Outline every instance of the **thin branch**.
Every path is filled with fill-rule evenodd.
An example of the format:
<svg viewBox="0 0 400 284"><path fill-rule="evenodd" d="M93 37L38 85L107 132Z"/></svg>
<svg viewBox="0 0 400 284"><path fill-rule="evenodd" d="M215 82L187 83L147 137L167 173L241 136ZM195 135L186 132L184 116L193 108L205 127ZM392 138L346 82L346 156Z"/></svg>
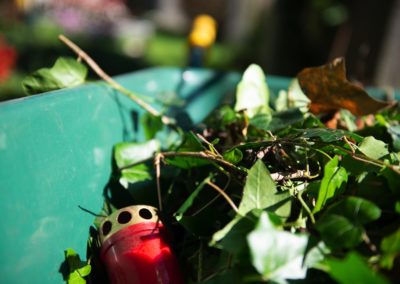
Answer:
<svg viewBox="0 0 400 284"><path fill-rule="evenodd" d="M352 153L355 154L356 151L355 150L353 146L349 140L348 140L346 136L343 137L343 138L346 143L350 148Z"/></svg>
<svg viewBox="0 0 400 284"><path fill-rule="evenodd" d="M364 155L360 155L352 152L342 147L335 145L333 145L333 147L350 155L353 159L361 161L365 163L377 166L382 168L387 167L391 170L400 175L400 170L396 166L388 164L380 160L374 159Z"/></svg>
<svg viewBox="0 0 400 284"><path fill-rule="evenodd" d="M160 177L161 175L160 162L163 154L157 153L154 159L154 163L156 170L156 178L157 194L159 206L160 213L162 210L162 201L161 190Z"/></svg>
<svg viewBox="0 0 400 284"><path fill-rule="evenodd" d="M235 165L227 161L222 158L215 155L210 152L202 151L199 152L162 152L158 154L160 154L162 158L167 157L189 157L196 158L213 161L222 166L224 166L238 173L244 174L248 173L244 170L235 166ZM134 163L129 164L122 167L118 168L119 171L144 163L152 159L153 159L153 157L149 157L149 158L134 162Z"/></svg>
<svg viewBox="0 0 400 284"><path fill-rule="evenodd" d="M229 196L219 187L215 184L210 181L207 181L207 184L217 191L227 202L235 212L235 213L240 214L238 209L237 207Z"/></svg>
<svg viewBox="0 0 400 284"><path fill-rule="evenodd" d="M310 147L310 149L311 149L322 154L330 160L332 160L332 157L328 155L328 154L323 151L319 149L314 148L316 149Z"/></svg>
<svg viewBox="0 0 400 284"><path fill-rule="evenodd" d="M217 150L214 146L213 144L206 140L207 139L200 134L198 133L195 135L206 144L209 146L210 150L214 151L216 155L218 155L219 157L223 157L222 156Z"/></svg>
<svg viewBox="0 0 400 284"><path fill-rule="evenodd" d="M165 157L180 157L178 156L185 157L189 157L202 159L209 160L215 162L220 165L229 168L234 171L242 174L246 174L248 173L244 170L225 160L224 159L212 154L213 153L202 151L198 152L162 152L161 154Z"/></svg>
<svg viewBox="0 0 400 284"><path fill-rule="evenodd" d="M192 214L192 216L195 216L201 212L206 208L209 206L214 202L221 196L219 194L214 197L208 202ZM226 174L228 180L223 189L221 190L225 191L231 182L231 178L229 174Z"/></svg>
<svg viewBox="0 0 400 284"><path fill-rule="evenodd" d="M302 197L302 195L303 191L302 191L297 194L297 197L301 204L308 214L312 223L315 224L316 222L316 221L312 212Z"/></svg>
<svg viewBox="0 0 400 284"><path fill-rule="evenodd" d="M161 115L161 113L138 97L138 96L121 85L115 81L106 73L104 71L89 55L73 42L69 39L63 35L59 35L59 39L71 49L78 55L78 60L83 59L100 78L107 82L110 86L119 91L125 95L131 98L135 103L155 117L161 117L163 123L167 125L173 124L173 120L167 116Z"/></svg>

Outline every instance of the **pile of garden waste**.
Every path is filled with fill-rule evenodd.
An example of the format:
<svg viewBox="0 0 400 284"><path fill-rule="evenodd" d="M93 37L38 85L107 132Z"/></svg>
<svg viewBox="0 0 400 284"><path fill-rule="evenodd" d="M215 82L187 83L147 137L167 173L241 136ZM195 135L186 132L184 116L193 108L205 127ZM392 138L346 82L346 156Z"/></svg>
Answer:
<svg viewBox="0 0 400 284"><path fill-rule="evenodd" d="M147 113L142 119L147 139L143 142L123 142L114 146L114 167L109 186L129 199L116 201L106 197L103 210L95 220L89 240L87 261L79 261L79 257L70 249L65 252L71 267L69 283L100 283L106 278L98 259L99 243L95 229L103 218L122 205L150 204L159 208L159 216L171 235L171 244L187 283L375 283L394 283L400 279L400 111L398 103L372 99L361 86L346 79L344 60L339 58L323 66L303 69L286 89L274 94L270 91L261 68L253 64L244 72L233 101L224 103L212 112L205 121L189 130L180 128L172 122L164 123L161 117Z"/></svg>

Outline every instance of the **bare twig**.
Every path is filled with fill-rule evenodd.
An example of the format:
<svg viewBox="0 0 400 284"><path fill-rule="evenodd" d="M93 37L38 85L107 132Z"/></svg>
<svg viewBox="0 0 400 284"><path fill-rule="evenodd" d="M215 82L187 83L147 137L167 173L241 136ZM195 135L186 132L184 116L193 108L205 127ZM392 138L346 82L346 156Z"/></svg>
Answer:
<svg viewBox="0 0 400 284"><path fill-rule="evenodd" d="M217 191L227 202L235 212L235 213L240 214L238 209L237 207L229 196L219 187L215 184L210 181L207 181L207 184Z"/></svg>
<svg viewBox="0 0 400 284"><path fill-rule="evenodd" d="M192 216L195 216L201 212L206 208L212 204L214 202L221 196L219 194L217 195L204 205L192 214ZM231 178L229 174L226 174L228 180L223 189L221 190L225 191L231 182Z"/></svg>
<svg viewBox="0 0 400 284"><path fill-rule="evenodd" d="M154 163L156 170L156 178L157 194L159 206L159 210L161 213L162 209L162 201L161 190L160 177L161 175L160 164L162 156L162 154L158 153L157 153L154 159Z"/></svg>
<svg viewBox="0 0 400 284"><path fill-rule="evenodd" d="M279 172L271 173L271 178L275 181L287 180L291 179L304 178L311 179L316 177L319 175L314 176L310 176L309 172L306 170L298 170L298 171L291 173Z"/></svg>
<svg viewBox="0 0 400 284"><path fill-rule="evenodd" d="M190 157L208 160L215 162L220 165L228 168L238 173L245 174L247 174L246 171L223 159L209 152L201 151L199 152L164 152L161 154L165 157L180 157L178 156L185 157Z"/></svg>
<svg viewBox="0 0 400 284"><path fill-rule="evenodd" d="M99 77L108 83L112 87L127 96L131 98L135 103L155 117L161 117L163 123L167 125L174 124L172 119L168 117L163 115L157 110L150 105L145 102L141 99L134 93L130 91L115 81L106 73L104 71L89 55L73 42L69 39L63 35L59 35L59 39L70 48L78 55L78 60L83 59Z"/></svg>
<svg viewBox="0 0 400 284"><path fill-rule="evenodd" d="M209 146L210 150L214 151L216 155L218 155L219 157L223 157L222 156L217 150L214 146L213 144L206 140L207 139L200 134L198 133L195 135L206 144Z"/></svg>
<svg viewBox="0 0 400 284"><path fill-rule="evenodd" d="M399 166L391 165L386 163L386 162L368 157L368 156L358 154L348 150L342 147L335 145L332 146L350 155L353 159L358 160L365 163L377 166L378 167L382 168L386 167L396 173L400 175L400 171Z"/></svg>
<svg viewBox="0 0 400 284"><path fill-rule="evenodd" d="M355 154L356 151L355 150L353 146L349 140L348 140L346 136L343 137L343 138L346 143L350 148L353 154Z"/></svg>

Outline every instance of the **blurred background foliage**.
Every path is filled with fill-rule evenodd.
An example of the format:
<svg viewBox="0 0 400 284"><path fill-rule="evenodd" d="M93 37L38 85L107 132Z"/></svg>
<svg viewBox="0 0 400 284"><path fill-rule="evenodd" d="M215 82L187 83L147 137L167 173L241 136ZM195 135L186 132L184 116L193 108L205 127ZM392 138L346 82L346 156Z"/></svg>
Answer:
<svg viewBox="0 0 400 284"><path fill-rule="evenodd" d="M111 75L122 74L153 66L188 66L190 50L188 38L194 18L200 14L207 14L213 17L218 25L215 43L206 50L206 56L200 66L222 70L242 70L252 62L262 66L267 74L294 76L304 67L324 64L333 57L346 56L349 77L365 84L372 85L399 87L399 58L397 53L400 48L400 1L350 0L216 0L210 1L186 0L8 0L0 2L0 101L24 96L20 82L26 75L40 68L52 66L58 56L73 54L57 38L60 33L67 35L86 51Z"/></svg>

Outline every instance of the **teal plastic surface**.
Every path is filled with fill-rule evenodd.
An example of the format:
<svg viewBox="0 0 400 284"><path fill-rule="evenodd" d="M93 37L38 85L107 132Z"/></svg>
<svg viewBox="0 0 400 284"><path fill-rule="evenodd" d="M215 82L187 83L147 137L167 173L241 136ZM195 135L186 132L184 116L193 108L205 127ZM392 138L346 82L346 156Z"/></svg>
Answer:
<svg viewBox="0 0 400 284"><path fill-rule="evenodd" d="M102 83L92 83L77 88L60 90L0 104L0 211L2 215L0 226L0 283L63 283L62 275L59 271L61 264L64 260L63 250L70 247L76 250L83 258L86 254L86 244L89 227L95 218L77 207L81 206L97 213L101 208L103 200L102 193L111 173L112 149L114 144L122 141L143 140L139 118L142 112L132 101L112 90ZM187 126L200 122L225 98L232 98L240 75L232 72L224 74L211 71L198 69L182 70L174 68L153 68L115 78L127 88L151 98L176 93L187 101L183 108L173 110L169 113L178 117ZM281 88L287 88L289 79L270 76L267 80L271 89L277 93Z"/></svg>

